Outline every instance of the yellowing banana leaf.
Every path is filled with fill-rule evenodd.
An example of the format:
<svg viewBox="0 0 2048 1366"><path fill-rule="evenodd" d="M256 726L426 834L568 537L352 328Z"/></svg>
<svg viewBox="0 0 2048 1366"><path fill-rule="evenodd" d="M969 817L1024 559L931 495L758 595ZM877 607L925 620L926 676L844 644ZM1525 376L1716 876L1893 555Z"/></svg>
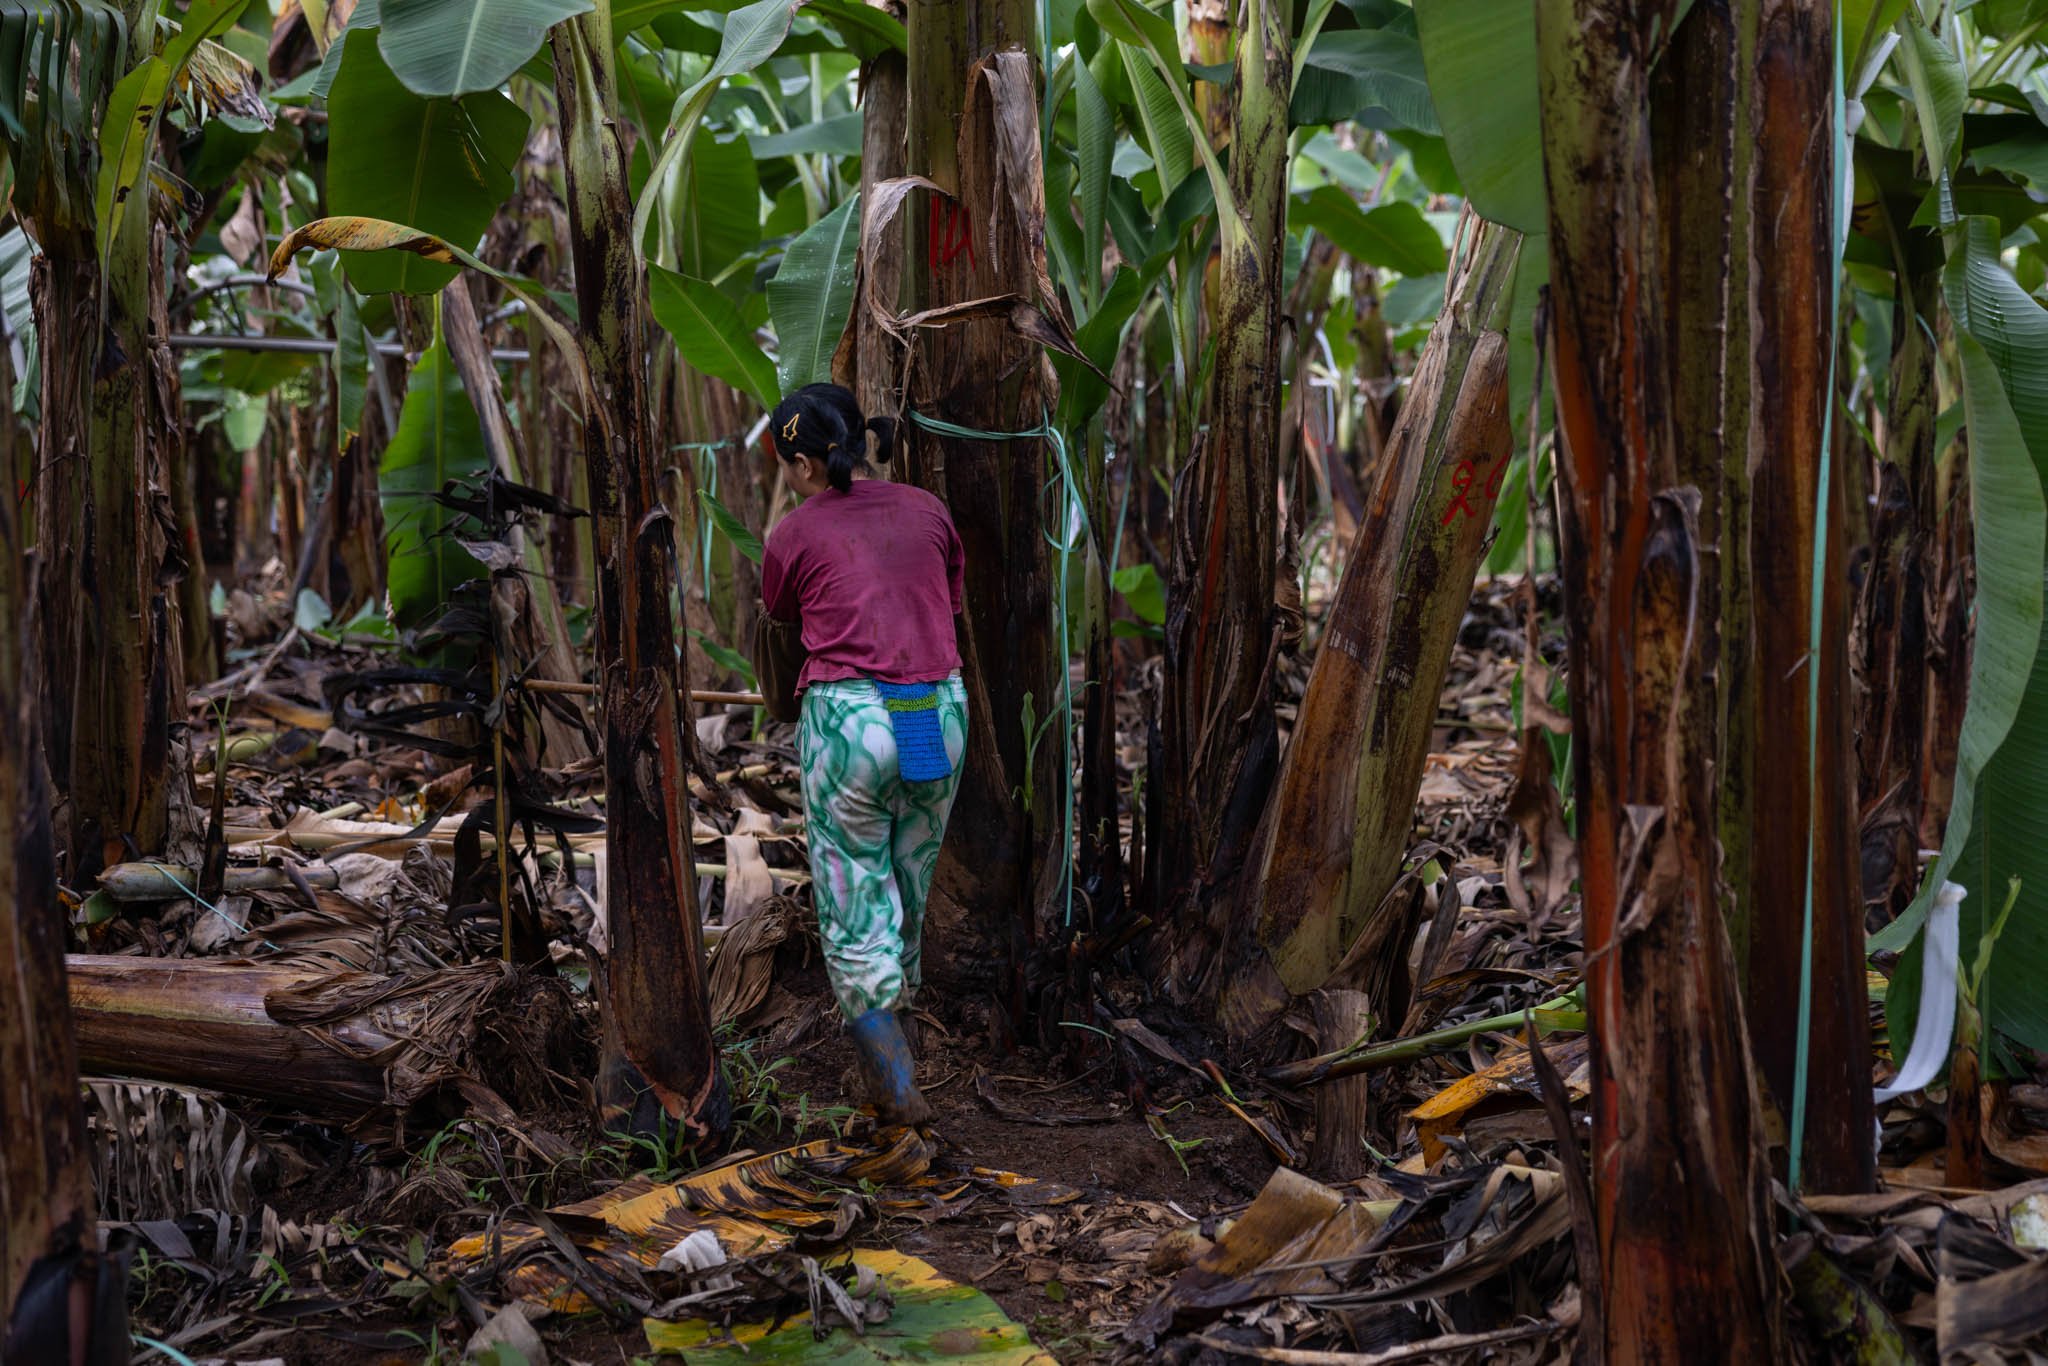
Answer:
<svg viewBox="0 0 2048 1366"><path fill-rule="evenodd" d="M944 1207L977 1190L993 1191L1014 1204L1050 1204L1079 1198L1073 1189L1004 1171L934 1171L934 1145L911 1129L894 1129L867 1139L822 1139L696 1173L676 1183L631 1180L601 1195L551 1211L590 1260L651 1269L678 1242L702 1228L715 1234L728 1260L771 1255L800 1238L811 1244L842 1242L867 1212L867 1204L854 1191L881 1186L899 1193L876 1202L882 1210L902 1211ZM507 1286L514 1295L568 1312L588 1307L563 1271L542 1261L529 1261L507 1274ZM498 1251L509 1257L546 1236L533 1226L511 1222L499 1230L496 1249L484 1234L460 1240L449 1249L452 1263L474 1263Z"/></svg>
<svg viewBox="0 0 2048 1366"><path fill-rule="evenodd" d="M893 1142L884 1149L838 1139L825 1139L704 1171L669 1185L633 1180L596 1197L551 1212L575 1224L592 1219L602 1221L604 1233L576 1239L581 1250L593 1260L624 1260L652 1268L666 1251L699 1228L711 1230L730 1259L769 1254L786 1248L797 1234L845 1234L860 1213L860 1201L847 1193L861 1182L904 1183L922 1176L930 1167L931 1146L911 1129L892 1131ZM581 1305L581 1296L568 1288L565 1276L544 1263L530 1262L510 1274L508 1287L523 1298L547 1301L560 1310ZM513 1224L501 1230L502 1248L510 1253L544 1237L537 1227ZM482 1235L455 1242L449 1252L454 1262L477 1261L491 1250Z"/></svg>
<svg viewBox="0 0 2048 1366"><path fill-rule="evenodd" d="M1460 1133L1465 1123L1482 1105L1497 1104L1502 1098L1515 1098L1540 1106L1540 1090L1528 1047L1518 1044L1507 1049L1491 1066L1461 1078L1440 1091L1411 1112L1426 1163L1433 1163L1444 1153L1443 1135ZM1588 1041L1582 1036L1547 1048L1547 1055L1564 1080L1571 1099L1583 1099L1589 1092Z"/></svg>
<svg viewBox="0 0 2048 1366"><path fill-rule="evenodd" d="M700 1320L679 1322L645 1321L649 1349L659 1353L684 1353L690 1363L831 1363L835 1366L865 1366L870 1363L959 1362L982 1366L1051 1366L1055 1359L1041 1349L984 1293L946 1278L924 1261L886 1250L862 1250L853 1253L853 1265L870 1269L880 1277L893 1298L893 1311L885 1322L869 1326L862 1336L841 1325L819 1339L808 1311L778 1324L744 1324L727 1331Z"/></svg>

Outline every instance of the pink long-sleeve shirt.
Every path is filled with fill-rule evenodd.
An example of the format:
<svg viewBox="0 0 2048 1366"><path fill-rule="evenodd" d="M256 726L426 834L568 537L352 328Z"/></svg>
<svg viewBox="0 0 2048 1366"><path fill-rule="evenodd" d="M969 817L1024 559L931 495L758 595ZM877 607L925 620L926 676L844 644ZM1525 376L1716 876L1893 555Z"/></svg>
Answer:
<svg viewBox="0 0 2048 1366"><path fill-rule="evenodd" d="M808 657L799 679L798 691L816 683L864 676L894 683L938 681L961 667L953 619L963 606L964 551L949 514L939 498L910 484L857 479L847 492L828 489L806 500L777 524L767 537L762 566L763 600L770 617L799 622Z"/></svg>

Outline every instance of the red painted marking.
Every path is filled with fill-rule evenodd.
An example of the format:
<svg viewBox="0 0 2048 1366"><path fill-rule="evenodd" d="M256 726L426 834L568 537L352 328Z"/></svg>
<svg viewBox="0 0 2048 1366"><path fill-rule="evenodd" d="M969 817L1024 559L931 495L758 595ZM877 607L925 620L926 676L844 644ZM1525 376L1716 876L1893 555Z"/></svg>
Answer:
<svg viewBox="0 0 2048 1366"><path fill-rule="evenodd" d="M971 271L976 265L973 241L974 233L971 219L958 202L931 195L928 234L928 264L933 270L947 265L964 253Z"/></svg>
<svg viewBox="0 0 2048 1366"><path fill-rule="evenodd" d="M1471 500L1475 493L1473 486L1478 477L1478 471L1474 461L1465 458L1456 465L1452 478L1452 496L1439 524L1448 526L1461 511L1466 519L1482 515ZM1497 499L1503 486L1506 472L1512 457L1510 453L1503 455L1494 465L1476 495L1489 503Z"/></svg>
<svg viewBox="0 0 2048 1366"><path fill-rule="evenodd" d="M1453 495L1439 524L1448 526L1461 511L1468 520L1477 514L1467 497L1476 474L1472 460L1466 459L1459 462L1452 477Z"/></svg>

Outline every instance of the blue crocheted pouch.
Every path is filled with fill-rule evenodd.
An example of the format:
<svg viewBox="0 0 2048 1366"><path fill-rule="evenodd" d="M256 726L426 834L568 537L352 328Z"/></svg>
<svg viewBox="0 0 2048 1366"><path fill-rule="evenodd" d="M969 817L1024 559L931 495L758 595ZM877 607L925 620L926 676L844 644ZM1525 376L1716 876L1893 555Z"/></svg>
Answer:
<svg viewBox="0 0 2048 1366"><path fill-rule="evenodd" d="M899 751L899 775L906 782L929 782L943 779L951 775L953 768L945 747L941 727L937 685L930 683L897 684L873 680L889 714Z"/></svg>

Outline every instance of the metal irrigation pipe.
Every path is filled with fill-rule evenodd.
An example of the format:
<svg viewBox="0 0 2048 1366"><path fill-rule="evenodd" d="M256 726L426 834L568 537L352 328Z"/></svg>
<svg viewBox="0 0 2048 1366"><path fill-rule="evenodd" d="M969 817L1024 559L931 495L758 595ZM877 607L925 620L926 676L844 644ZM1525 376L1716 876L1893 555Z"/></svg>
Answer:
<svg viewBox="0 0 2048 1366"><path fill-rule="evenodd" d="M261 274L235 274L205 285L173 301L169 306L168 312L173 315L181 314L202 299L218 293L234 289L264 287L279 289L309 297L318 297L313 287L300 282L282 279L271 281Z"/></svg>
<svg viewBox="0 0 2048 1366"><path fill-rule="evenodd" d="M532 692L594 697L599 691L597 685L589 683L531 679L518 683L519 688ZM688 690L689 699L700 704L736 704L756 706L765 705L761 694L754 692L704 690Z"/></svg>
<svg viewBox="0 0 2048 1366"><path fill-rule="evenodd" d="M168 339L170 345L179 349L214 349L331 355L339 345L334 339L221 334L172 333ZM493 349L492 360L523 364L530 359L530 353L523 349ZM405 348L394 342L379 341L372 344L380 355L407 355Z"/></svg>

